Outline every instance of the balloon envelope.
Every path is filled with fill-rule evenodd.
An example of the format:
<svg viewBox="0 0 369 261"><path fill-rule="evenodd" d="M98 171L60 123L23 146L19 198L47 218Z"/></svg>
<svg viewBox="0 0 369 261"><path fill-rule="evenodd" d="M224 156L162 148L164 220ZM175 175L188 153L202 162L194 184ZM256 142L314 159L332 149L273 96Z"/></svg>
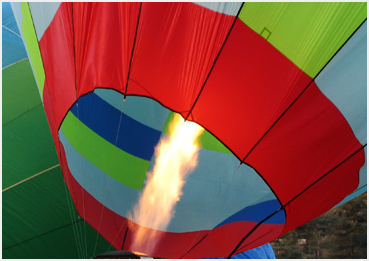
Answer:
<svg viewBox="0 0 369 261"><path fill-rule="evenodd" d="M146 175L154 166L154 149L160 138L169 135L168 124L176 114L205 128L199 139L200 147L198 165L185 182L182 196L175 209L175 213L167 229L158 231L161 238L151 256L168 258L197 258L231 256L264 244L318 216L343 201L366 190L366 3L62 3L14 3L12 6L27 49L64 176L78 213L110 243L117 249L143 252L148 242L142 242L142 248L131 249L135 230L143 225L129 219L129 214L145 186ZM145 227L146 231L159 230L155 227Z"/></svg>

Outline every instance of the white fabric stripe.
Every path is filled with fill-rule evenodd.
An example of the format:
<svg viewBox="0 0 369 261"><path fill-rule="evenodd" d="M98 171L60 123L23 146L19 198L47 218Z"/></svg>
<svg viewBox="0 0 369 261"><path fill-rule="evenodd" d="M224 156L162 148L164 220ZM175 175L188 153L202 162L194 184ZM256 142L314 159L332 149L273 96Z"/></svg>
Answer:
<svg viewBox="0 0 369 261"><path fill-rule="evenodd" d="M21 60L15 62L11 64L10 64L7 66L1 69L3 70L18 63L28 59L28 58L29 57L25 58Z"/></svg>
<svg viewBox="0 0 369 261"><path fill-rule="evenodd" d="M320 74L316 79L316 83L325 96L331 100L347 120L351 127L355 135L361 144L365 146L367 138L367 88L367 21L358 30L355 34L337 54Z"/></svg>
<svg viewBox="0 0 369 261"><path fill-rule="evenodd" d="M37 2L39 3L34 2L30 2L29 4L36 31L38 42L41 39L45 31L48 27L53 19L61 3L59 2Z"/></svg>
<svg viewBox="0 0 369 261"><path fill-rule="evenodd" d="M23 38L21 36L9 28L3 25L2 26L2 27L14 34L20 38Z"/></svg>
<svg viewBox="0 0 369 261"><path fill-rule="evenodd" d="M242 2L198 2L194 2L194 4L196 4L216 12L232 16L236 16L242 4Z"/></svg>

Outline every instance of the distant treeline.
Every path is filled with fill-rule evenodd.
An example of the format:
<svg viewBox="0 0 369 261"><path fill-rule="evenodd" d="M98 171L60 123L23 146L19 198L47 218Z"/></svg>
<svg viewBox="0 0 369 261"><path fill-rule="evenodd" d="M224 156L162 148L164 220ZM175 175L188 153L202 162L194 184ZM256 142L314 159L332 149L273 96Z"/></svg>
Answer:
<svg viewBox="0 0 369 261"><path fill-rule="evenodd" d="M333 209L309 222L287 233L271 243L275 252L276 258L293 259L309 258L316 259L322 258L339 259L367 259L367 192L360 196L338 207Z"/></svg>

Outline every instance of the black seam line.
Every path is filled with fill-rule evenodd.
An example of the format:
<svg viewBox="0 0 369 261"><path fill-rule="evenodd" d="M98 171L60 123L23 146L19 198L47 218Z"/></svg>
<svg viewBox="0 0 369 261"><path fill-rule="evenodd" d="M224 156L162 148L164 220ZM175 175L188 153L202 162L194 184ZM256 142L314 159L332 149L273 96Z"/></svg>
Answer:
<svg viewBox="0 0 369 261"><path fill-rule="evenodd" d="M128 90L128 86L131 70L133 58L136 45L136 40L138 32L139 25L141 13L142 5L143 3L141 2L138 16L137 21L135 35L133 45L131 53L130 62L128 72L127 78L125 91L124 95L124 99L125 99L127 95L126 95Z"/></svg>
<svg viewBox="0 0 369 261"><path fill-rule="evenodd" d="M246 236L242 238L235 248L229 255L227 258L230 259L231 257L238 249L247 238L263 223L270 218L279 212L283 210L283 208L280 208L275 212L271 214L265 218L256 225L254 227Z"/></svg>
<svg viewBox="0 0 369 261"><path fill-rule="evenodd" d="M272 230L270 230L268 231L262 235L256 238L255 239L244 246L238 249L238 251L242 250L243 249L249 245L253 243L263 237L270 233Z"/></svg>
<svg viewBox="0 0 369 261"><path fill-rule="evenodd" d="M362 186L361 187L356 189L354 192L359 190L367 186L367 184L366 184Z"/></svg>
<svg viewBox="0 0 369 261"><path fill-rule="evenodd" d="M185 256L199 244L209 235L207 234L203 237L191 248L182 256L178 259L183 259L184 257Z"/></svg>
<svg viewBox="0 0 369 261"><path fill-rule="evenodd" d="M44 233L31 238L25 240L21 242L17 243L13 245L2 249L3 251L14 247L27 242L31 240L35 239L56 231L60 229L62 229L68 226L73 225L76 223L83 221L85 221L81 219L76 221L62 226L49 231Z"/></svg>
<svg viewBox="0 0 369 261"><path fill-rule="evenodd" d="M317 183L329 174L331 173L340 166L351 158L362 150L368 145L366 144L362 146L352 154L336 166L329 171L314 182L308 186L308 187L303 190L293 198L284 205L285 208L288 205L298 197L306 191L311 187Z"/></svg>
<svg viewBox="0 0 369 261"><path fill-rule="evenodd" d="M124 237L123 242L121 248L121 250L123 250L125 243L128 231L129 227L127 226Z"/></svg>
<svg viewBox="0 0 369 261"><path fill-rule="evenodd" d="M144 97L153 100L158 103L163 107L169 110L179 114L181 114L184 112L177 111L170 108L164 105L159 101L151 97L143 95L130 94L126 96L129 97L127 96L138 97ZM223 146L225 146L241 163L241 159L225 144L216 136L210 131L205 128L204 126L199 123L196 123L205 129L207 131L215 138L220 142L221 142ZM79 97L78 99L93 92L94 92L95 89L105 89L114 91L124 95L124 94L117 90L107 87L103 87L97 86L90 92L84 94ZM58 127L58 130L60 130L62 124L66 117L68 113L67 113L63 118L63 119ZM69 112L74 105L77 101L73 103L68 110L68 112ZM249 164L243 163L244 164L248 165Z"/></svg>
<svg viewBox="0 0 369 261"><path fill-rule="evenodd" d="M206 84L211 74L220 55L231 33L234 26L243 7L244 3L244 1L239 9L237 14L234 19L232 24L224 41L217 55L203 84L188 114L185 118L185 121L188 121L187 120L195 106Z"/></svg>
<svg viewBox="0 0 369 261"><path fill-rule="evenodd" d="M318 73L312 80L296 98L286 109L279 117L264 134L251 149L246 155L242 161L240 162L246 164L244 162L246 159L255 148L276 124L282 117L293 105L302 95L320 74L329 63L346 44L352 37L360 27L364 24L367 19L365 19L355 30L351 35L329 60ZM257 172L259 175L269 187L276 197L279 202L282 206L281 209L274 213L273 215L277 213L281 210L283 209L285 216L285 218L287 218L287 214L286 213L285 208L290 202L284 205L281 204L281 202L278 197L274 192L270 185L266 182L262 175L261 175ZM251 234L254 230L252 230L242 241L241 243ZM229 255L229 258L236 251L239 246ZM260 226L258 224L256 227ZM262 223L266 220L263 220Z"/></svg>
<svg viewBox="0 0 369 261"><path fill-rule="evenodd" d="M364 24L367 19L365 17L365 19L355 30L341 46L329 60L321 69L318 73L308 84L303 90L295 99L285 110L269 128L257 142L246 155L243 159L242 161L243 163L246 159L255 148L261 141L270 131L276 124L286 113L295 103L315 80L330 62L339 52L346 44L352 37L360 27Z"/></svg>
<svg viewBox="0 0 369 261"><path fill-rule="evenodd" d="M259 171L258 171L252 166L246 163L242 163L246 165L247 165L255 171L264 182L269 188L270 190L278 201L281 206L283 206L283 205L280 199L277 194L274 190L266 180L263 175L260 174ZM285 220L287 217L287 215L285 211L284 210Z"/></svg>
<svg viewBox="0 0 369 261"><path fill-rule="evenodd" d="M13 119L12 119L9 121L3 124L2 127L4 127L14 121L23 116L29 112L35 109L41 105L43 104L41 103L39 103L39 104L31 108L19 115Z"/></svg>
<svg viewBox="0 0 369 261"><path fill-rule="evenodd" d="M257 224L245 237L241 239L241 240L234 250L231 253L228 257L229 258L233 255L247 238L263 223L270 218L282 210L284 211L287 206L288 205L293 201L300 196L310 188L316 184L325 177L327 176L340 166L351 158L366 147L367 143L365 145L361 147L348 157L336 166L322 176L299 193L275 212L270 215Z"/></svg>

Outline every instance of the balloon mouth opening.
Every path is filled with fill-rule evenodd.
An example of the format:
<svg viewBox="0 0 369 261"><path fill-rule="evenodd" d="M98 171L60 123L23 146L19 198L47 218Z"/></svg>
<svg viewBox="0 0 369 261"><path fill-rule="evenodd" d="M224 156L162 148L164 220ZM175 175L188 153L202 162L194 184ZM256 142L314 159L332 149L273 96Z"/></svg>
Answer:
<svg viewBox="0 0 369 261"><path fill-rule="evenodd" d="M110 251L112 252L103 253L96 256L92 259L151 259L153 258L146 255L146 254L134 251Z"/></svg>

